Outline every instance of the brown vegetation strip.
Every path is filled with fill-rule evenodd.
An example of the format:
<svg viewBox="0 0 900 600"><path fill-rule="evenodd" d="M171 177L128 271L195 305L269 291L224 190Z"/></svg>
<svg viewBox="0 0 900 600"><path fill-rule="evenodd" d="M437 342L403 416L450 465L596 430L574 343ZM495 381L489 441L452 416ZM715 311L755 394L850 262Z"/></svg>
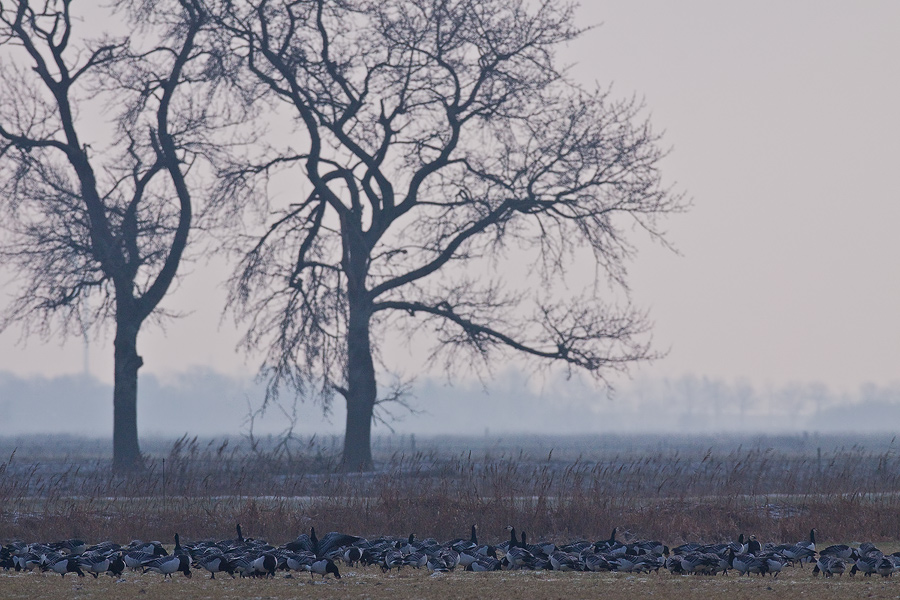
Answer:
<svg viewBox="0 0 900 600"><path fill-rule="evenodd" d="M71 575L64 578L55 575L27 574L0 574L0 596L7 600L23 598L66 598L81 600L105 600L115 598L132 598L146 600L214 599L221 600L246 600L250 598L282 599L339 600L351 599L394 600L398 598L446 600L514 597L541 600L600 598L607 600L628 600L646 597L686 600L727 597L731 600L759 600L765 598L813 598L824 600L854 598L896 598L900 592L900 580L859 577L827 580L813 577L808 568L787 570L777 579L761 578L673 576L667 573L636 575L609 573L508 572L496 573L457 573L429 575L427 571L405 571L398 574L383 574L375 568L347 571L341 580L312 581L306 576L265 580L218 578L212 581L198 573L191 581L180 576L170 581L156 575L127 574L119 581L106 577L81 579Z"/></svg>
<svg viewBox="0 0 900 600"><path fill-rule="evenodd" d="M380 473L350 476L304 471L304 465L279 456L266 461L252 455L228 455L215 449L208 455L202 451L171 452L163 477L161 463L135 479L116 479L101 467L71 466L53 472L45 463L25 463L12 458L0 467L0 538L48 541L77 537L93 542L107 539L123 543L135 538L169 541L177 530L186 541L233 536L235 522L242 523L247 534L279 545L314 526L320 531L338 531L363 536L418 534L444 540L466 535L471 524L477 523L486 543L505 539L505 526L512 524L535 540L605 539L614 525L638 536L676 545L685 541L717 542L734 539L738 533L755 534L763 541L788 542L804 539L812 526L832 540L881 542L900 538L900 457L891 452L876 457L865 451L844 450L819 460L762 450L735 451L694 455L661 452L627 456L601 456L590 462L522 457L479 460L466 456L448 459L422 455L394 457Z"/></svg>

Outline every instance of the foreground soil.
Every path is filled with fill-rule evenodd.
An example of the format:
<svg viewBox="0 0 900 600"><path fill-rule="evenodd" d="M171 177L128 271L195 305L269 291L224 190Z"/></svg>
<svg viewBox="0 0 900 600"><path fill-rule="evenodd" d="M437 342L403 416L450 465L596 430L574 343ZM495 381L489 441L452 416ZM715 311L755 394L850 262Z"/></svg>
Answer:
<svg viewBox="0 0 900 600"><path fill-rule="evenodd" d="M900 598L900 580L877 577L849 577L826 579L812 576L809 566L804 569L785 569L777 579L739 577L735 575L711 577L676 576L663 572L657 574L518 572L429 574L426 570L386 574L375 568L347 569L340 580L316 578L314 582L306 575L266 580L232 579L224 575L211 581L206 573L196 572L191 580L179 574L174 580L165 580L157 574L127 574L119 581L107 576L97 579L34 573L0 573L0 599L63 598L70 600L116 599L157 600L205 599L240 600L322 599L333 600L357 599L386 600L409 599L435 600L500 598L511 597L527 600L593 599L622 600L647 597L684 600L727 597L731 600L777 598L815 598L819 600L858 598Z"/></svg>

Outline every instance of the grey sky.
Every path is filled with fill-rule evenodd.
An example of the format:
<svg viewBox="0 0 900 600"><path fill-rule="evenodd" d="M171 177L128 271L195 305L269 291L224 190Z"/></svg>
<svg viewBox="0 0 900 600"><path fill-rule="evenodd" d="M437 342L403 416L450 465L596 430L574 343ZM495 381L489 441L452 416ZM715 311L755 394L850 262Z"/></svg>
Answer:
<svg viewBox="0 0 900 600"><path fill-rule="evenodd" d="M614 95L644 97L655 128L663 131L673 154L665 162L665 177L694 199L693 209L668 221L669 238L682 254L677 256L635 235L642 249L630 272L634 301L651 309L657 348L671 350L666 358L636 371L639 376L676 376L687 373L760 384L818 380L836 388L852 389L867 381L885 385L900 380L900 236L896 231L900 218L900 79L898 75L900 2L679 2L584 2L580 21L600 25L567 50L565 60L577 63L571 75L584 83L613 84ZM188 316L142 334L139 343L146 371L159 374L184 370L185 365L207 365L230 374L254 372L258 360L233 353L238 336L226 321L220 328L222 264L209 268L195 264L166 306ZM0 370L51 375L82 370L83 343L73 339L64 347L31 340L25 350L17 346L17 331L0 334ZM98 340L91 344L91 372L105 380L112 380L111 346Z"/></svg>

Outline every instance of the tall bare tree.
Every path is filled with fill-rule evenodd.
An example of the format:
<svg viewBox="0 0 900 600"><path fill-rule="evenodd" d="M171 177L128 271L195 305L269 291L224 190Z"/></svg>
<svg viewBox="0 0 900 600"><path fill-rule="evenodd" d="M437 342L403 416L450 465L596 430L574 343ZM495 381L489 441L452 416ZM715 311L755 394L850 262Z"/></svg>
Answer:
<svg viewBox="0 0 900 600"><path fill-rule="evenodd" d="M247 324L246 345L269 350L265 366L274 388L286 382L328 403L339 393L348 406L342 465L351 470L372 468L370 431L379 399L376 367L380 342L396 331L433 333L434 358L457 364L459 359L483 365L511 353L587 371L600 378L651 356L644 313L631 307L627 294L608 293L617 301L600 300L610 289L627 290L626 267L634 251L625 234L635 226L662 240L657 218L684 207L682 197L660 183L658 140L635 102L614 100L608 92L585 90L566 78L554 53L580 34L571 4L517 0L308 0L292 1L245 0L225 2L216 14L233 50L251 74L245 86L262 85L264 100L292 115L298 126L289 145L252 164L234 168L225 185L264 195L251 176L260 174L268 186L281 173L299 170L308 182L304 194L275 215L244 257L234 281L233 308ZM532 276L534 285L517 287L505 271L513 265Z"/></svg>
<svg viewBox="0 0 900 600"><path fill-rule="evenodd" d="M172 285L185 252L195 213L187 174L198 175L208 146L204 139L211 129L205 104L195 99L205 61L196 41L205 21L198 2L180 0L151 34L139 40L108 35L92 41L84 35L102 23L88 23L72 12L72 0L5 0L0 3L0 207L3 236L0 257L17 277L16 295L3 312L0 330L20 322L28 335L80 334L87 328L115 323L113 468L121 473L142 466L137 427L137 374L143 363L137 349L137 337L147 319L160 314L160 304Z"/></svg>

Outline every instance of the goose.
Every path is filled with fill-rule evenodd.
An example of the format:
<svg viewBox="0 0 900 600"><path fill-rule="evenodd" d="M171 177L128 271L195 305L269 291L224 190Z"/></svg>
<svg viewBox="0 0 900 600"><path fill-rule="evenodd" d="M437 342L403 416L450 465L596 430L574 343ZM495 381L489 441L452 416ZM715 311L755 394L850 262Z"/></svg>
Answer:
<svg viewBox="0 0 900 600"><path fill-rule="evenodd" d="M429 557L426 564L427 569L432 573L440 573L447 572L450 570L439 555L435 554L430 556Z"/></svg>
<svg viewBox="0 0 900 600"><path fill-rule="evenodd" d="M545 551L544 546L539 544L528 544L526 532L522 531L521 534L521 539L519 545L519 547L528 551L537 558L545 558L549 559L549 555Z"/></svg>
<svg viewBox="0 0 900 600"><path fill-rule="evenodd" d="M275 576L275 571L278 565L278 560L272 553L266 552L250 562L255 573L266 578Z"/></svg>
<svg viewBox="0 0 900 600"><path fill-rule="evenodd" d="M535 557L526 549L518 547L514 547L509 549L503 560L507 569L516 570L524 568L529 569L533 569L535 566Z"/></svg>
<svg viewBox="0 0 900 600"><path fill-rule="evenodd" d="M697 552L704 547L703 545L695 542L689 542L678 546L671 549L671 553L674 555L679 555Z"/></svg>
<svg viewBox="0 0 900 600"><path fill-rule="evenodd" d="M182 572L187 578L191 578L192 574L190 570L190 559L184 554L157 558L153 559L143 564L144 569L144 573L151 571L161 573L166 577L170 577L177 572Z"/></svg>
<svg viewBox="0 0 900 600"><path fill-rule="evenodd" d="M856 559L850 571L850 575L852 576L859 572L863 572L864 576L869 577L876 572L877 566L881 559L881 556L876 556L861 556Z"/></svg>
<svg viewBox="0 0 900 600"><path fill-rule="evenodd" d="M0 552L0 567L7 571L14 568L14 564L12 554L4 547Z"/></svg>
<svg viewBox="0 0 900 600"><path fill-rule="evenodd" d="M243 536L241 527L240 523L236 523L236 532L237 536L234 542L238 544L243 545L245 541L245 539Z"/></svg>
<svg viewBox="0 0 900 600"><path fill-rule="evenodd" d="M83 553L87 548L87 544L83 541L79 539L71 539L53 544L56 549L70 556L77 556Z"/></svg>
<svg viewBox="0 0 900 600"><path fill-rule="evenodd" d="M336 579L340 579L341 577L338 567L331 559L318 559L310 565L310 574L320 574L324 579L327 574L332 574Z"/></svg>
<svg viewBox="0 0 900 600"><path fill-rule="evenodd" d="M79 556L78 561L81 567L85 569L96 579L100 573L104 573L108 571L116 557L112 555L103 555L90 552L86 552ZM122 564L124 569L124 561Z"/></svg>
<svg viewBox="0 0 900 600"><path fill-rule="evenodd" d="M688 543L675 548L672 553L677 554L681 554L692 551L697 551L703 553L712 553L726 559L730 547L737 554L751 553L748 548L748 544L744 542L744 534L740 533L737 541L725 543L708 544L704 545L697 543Z"/></svg>
<svg viewBox="0 0 900 600"><path fill-rule="evenodd" d="M751 535L749 539L747 544L744 545L744 552L738 553L739 554L744 553L754 555L759 555L762 549L760 543L757 539L755 535Z"/></svg>
<svg viewBox="0 0 900 600"><path fill-rule="evenodd" d="M41 568L44 570L50 570L64 577L68 573L75 573L80 577L85 577L84 573L80 568L78 559L73 557L61 557L57 555L47 559L49 560Z"/></svg>
<svg viewBox="0 0 900 600"><path fill-rule="evenodd" d="M477 560L479 557L484 555L479 554L477 548L465 548L463 549L457 550L459 558L459 563L464 569Z"/></svg>
<svg viewBox="0 0 900 600"><path fill-rule="evenodd" d="M106 541L94 545L87 548L86 552L97 553L106 555L118 551L122 548L119 544L114 543L110 541Z"/></svg>
<svg viewBox="0 0 900 600"><path fill-rule="evenodd" d="M342 558L347 565L352 568L356 563L359 563L362 558L362 550L354 545L347 547L342 555Z"/></svg>
<svg viewBox="0 0 900 600"><path fill-rule="evenodd" d="M681 562L682 555L674 555L667 558L665 562L665 567L670 573L675 574L684 574Z"/></svg>
<svg viewBox="0 0 900 600"><path fill-rule="evenodd" d="M815 534L818 530L814 528L810 530L809 538L809 542L801 542L797 545L805 545L810 551L816 551Z"/></svg>
<svg viewBox="0 0 900 600"><path fill-rule="evenodd" d="M764 561L750 554L735 555L733 549L729 549L729 564L742 575L746 574L748 576L752 573L764 575L767 571L767 563Z"/></svg>
<svg viewBox="0 0 900 600"><path fill-rule="evenodd" d="M311 566L317 559L313 553L309 551L299 551L288 553L285 558L287 567L291 570L296 571L302 571L311 572Z"/></svg>
<svg viewBox="0 0 900 600"><path fill-rule="evenodd" d="M309 551L316 555L317 558L323 558L327 555L337 552L340 548L358 543L365 540L362 538L336 532L328 532L320 540L317 536L314 527L310 527L310 535L303 534L299 536L294 541L282 546L289 551Z"/></svg>
<svg viewBox="0 0 900 600"><path fill-rule="evenodd" d="M406 555L403 560L404 565L410 566L416 569L427 566L428 555L424 551L418 550Z"/></svg>
<svg viewBox="0 0 900 600"><path fill-rule="evenodd" d="M454 540L446 545L459 554L459 564L466 569L479 557L489 557L496 558L496 552L494 547L490 545L479 545L477 537L477 526L473 524L471 527L471 532L469 540Z"/></svg>
<svg viewBox="0 0 900 600"><path fill-rule="evenodd" d="M313 553L315 556L319 542L314 527L310 527L310 535L304 534L299 535L294 541L284 545L283 548L293 552L299 552L301 551Z"/></svg>
<svg viewBox="0 0 900 600"><path fill-rule="evenodd" d="M476 559L465 567L466 571L480 572L495 571L501 570L502 566L500 561L489 556L478 556Z"/></svg>
<svg viewBox="0 0 900 600"><path fill-rule="evenodd" d="M123 572L125 568L125 564L121 552L117 552L114 556L112 561L107 569L107 573L111 576L117 577L121 577Z"/></svg>
<svg viewBox="0 0 900 600"><path fill-rule="evenodd" d="M634 566L633 571L644 573L648 573L652 571L658 573L660 568L665 567L665 557L661 555L650 554L641 557L638 563Z"/></svg>
<svg viewBox="0 0 900 600"><path fill-rule="evenodd" d="M840 576L845 572L846 565L844 560L835 556L825 555L824 556L820 555L813 570L813 576L817 575L818 572L822 572L825 577L828 578L832 577L836 574Z"/></svg>
<svg viewBox="0 0 900 600"><path fill-rule="evenodd" d="M636 547L642 551L638 554L649 554L657 556L669 556L670 550L668 546L658 541L644 540L634 543Z"/></svg>
<svg viewBox="0 0 900 600"><path fill-rule="evenodd" d="M180 543L180 538L178 533L174 534L175 545L173 551L173 555L187 554L187 553Z"/></svg>
<svg viewBox="0 0 900 600"><path fill-rule="evenodd" d="M639 556L632 554L616 554L609 561L610 565L613 566L614 570L618 572L633 572L642 560Z"/></svg>
<svg viewBox="0 0 900 600"><path fill-rule="evenodd" d="M596 552L607 552L621 545L616 539L616 534L618 530L618 527L614 527L611 534L610 538L607 540L598 541L594 543L594 548Z"/></svg>
<svg viewBox="0 0 900 600"><path fill-rule="evenodd" d="M506 529L510 532L510 538L508 541L501 543L498 547L505 552L512 548L519 547L519 541L517 537L515 528L508 525Z"/></svg>
<svg viewBox="0 0 900 600"><path fill-rule="evenodd" d="M796 561L800 562L801 568L804 562L809 562L815 555L815 551L810 549L807 544L803 543L791 545L780 545L775 547L774 551L782 555L793 564Z"/></svg>
<svg viewBox="0 0 900 600"><path fill-rule="evenodd" d="M318 558L323 558L327 555L334 553L342 547L359 543L365 541L364 538L332 531L325 534L316 544L314 551Z"/></svg>
<svg viewBox="0 0 900 600"><path fill-rule="evenodd" d="M228 539L222 540L216 543L216 546L223 550L243 548L257 541L253 539L244 537L242 531L241 524L237 523L235 527L237 537L233 539Z"/></svg>
<svg viewBox="0 0 900 600"><path fill-rule="evenodd" d="M749 553L749 544L744 542L745 538L744 533L740 533L737 541L730 544L735 548L735 553L739 554ZM750 539L755 540L755 536L751 536Z"/></svg>
<svg viewBox="0 0 900 600"><path fill-rule="evenodd" d="M371 548L363 549L360 560L360 564L364 566L380 565L384 552L383 550L375 547Z"/></svg>
<svg viewBox="0 0 900 600"><path fill-rule="evenodd" d="M229 563L232 568L241 578L254 576L255 570L252 564L253 559L251 556L243 555L236 556L232 555L229 559Z"/></svg>
<svg viewBox="0 0 900 600"><path fill-rule="evenodd" d="M399 571L403 564L402 542L397 541L393 547L385 552L380 562L382 572L387 572L396 567Z"/></svg>
<svg viewBox="0 0 900 600"><path fill-rule="evenodd" d="M482 546L460 550L454 550L458 552L459 556L459 564L465 568L478 559L484 557L497 558L495 547L490 545L484 545Z"/></svg>
<svg viewBox="0 0 900 600"><path fill-rule="evenodd" d="M570 571L583 570L577 557L571 555L561 551L555 551L550 553L549 558L553 570L558 571Z"/></svg>
<svg viewBox="0 0 900 600"><path fill-rule="evenodd" d="M726 551L726 555L720 555L712 554L718 557L718 564L716 572L722 572L724 576L728 574L728 570L732 568L730 560Z"/></svg>
<svg viewBox="0 0 900 600"><path fill-rule="evenodd" d="M411 554L419 549L415 543L415 533L410 533L407 540L407 543L403 545L400 549L404 556Z"/></svg>
<svg viewBox="0 0 900 600"><path fill-rule="evenodd" d="M477 532L477 527L474 523L471 527L470 539L467 540L461 539L456 539L449 542L445 545L460 553L467 550L475 551L478 547Z"/></svg>
<svg viewBox="0 0 900 600"><path fill-rule="evenodd" d="M841 544L842 545L835 545L829 546L819 552L820 556L832 556L846 560L855 559L858 555L856 549L849 546Z"/></svg>
<svg viewBox="0 0 900 600"><path fill-rule="evenodd" d="M139 540L133 540L129 545L126 552L143 552L157 557L168 556L168 553L163 546L161 542L157 541L147 542L143 542Z"/></svg>
<svg viewBox="0 0 900 600"><path fill-rule="evenodd" d="M32 571L36 568L40 568L42 564L42 560L41 556L34 552L28 552L20 555L14 555L14 567L17 572L23 570L28 571Z"/></svg>
<svg viewBox="0 0 900 600"><path fill-rule="evenodd" d="M557 549L572 554L580 554L586 551L593 552L593 544L586 540L578 540L561 546Z"/></svg>
<svg viewBox="0 0 900 600"><path fill-rule="evenodd" d="M460 560L459 553L451 549L445 548L439 550L439 555L441 559L447 566L451 571L455 569L459 564Z"/></svg>
<svg viewBox="0 0 900 600"><path fill-rule="evenodd" d="M124 562L127 567L133 570L137 570L143 568L144 564L158 558L163 558L161 557L149 552L136 550L126 553L123 557Z"/></svg>
<svg viewBox="0 0 900 600"><path fill-rule="evenodd" d="M897 569L897 564L894 560L894 557L888 555L881 558L876 565L876 572L884 578L890 577Z"/></svg>
<svg viewBox="0 0 900 600"><path fill-rule="evenodd" d="M771 574L773 578L777 578L778 574L782 571L786 563L786 559L782 556L776 553L767 553L759 556L759 558L766 561L767 572Z"/></svg>
<svg viewBox="0 0 900 600"><path fill-rule="evenodd" d="M883 552L870 542L863 542L859 547L857 551L860 556L869 556L873 555L882 556Z"/></svg>
<svg viewBox="0 0 900 600"><path fill-rule="evenodd" d="M682 572L690 574L705 574L707 575L714 574L720 569L720 558L715 554L694 552L680 556L680 564Z"/></svg>
<svg viewBox="0 0 900 600"><path fill-rule="evenodd" d="M593 572L608 571L613 570L613 566L602 555L591 552L587 552L582 555L582 561L585 566L585 568Z"/></svg>
<svg viewBox="0 0 900 600"><path fill-rule="evenodd" d="M3 550L12 555L21 555L26 553L30 551L30 545L20 540L16 540L9 543L3 547Z"/></svg>
<svg viewBox="0 0 900 600"><path fill-rule="evenodd" d="M225 572L234 577L234 569L222 552L218 547L212 547L195 559L195 567L203 569L210 573L211 579L215 579L215 574L221 572Z"/></svg>
<svg viewBox="0 0 900 600"><path fill-rule="evenodd" d="M783 544L771 547L767 544L767 548L779 553L791 562L798 561L801 563L801 567L804 562L811 562L816 555L815 548L815 534L817 530L814 528L810 530L810 537L809 541L803 541L792 544Z"/></svg>

